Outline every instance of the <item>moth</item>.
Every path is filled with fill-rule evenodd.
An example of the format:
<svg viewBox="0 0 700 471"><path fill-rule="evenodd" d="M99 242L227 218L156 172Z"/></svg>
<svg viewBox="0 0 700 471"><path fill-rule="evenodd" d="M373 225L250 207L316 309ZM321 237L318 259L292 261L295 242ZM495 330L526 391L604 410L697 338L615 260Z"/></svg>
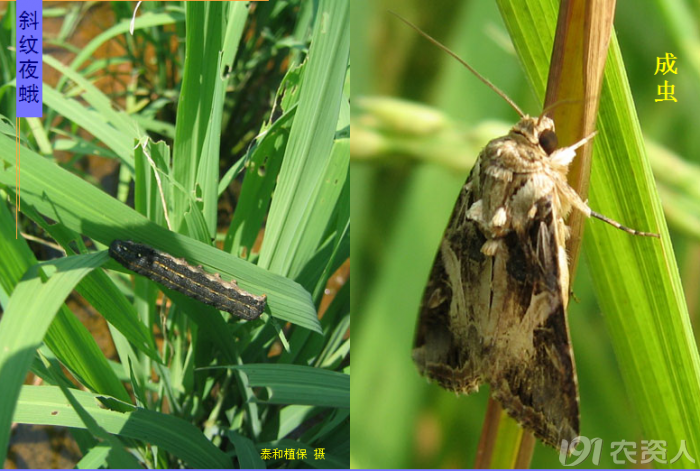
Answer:
<svg viewBox="0 0 700 471"><path fill-rule="evenodd" d="M558 148L554 122L548 116L531 117L524 114L507 96L448 49L407 21L399 18L457 59L512 106L522 119L506 135L490 141L480 154L459 196L439 247L421 303L412 356L420 372L446 389L466 394L476 391L483 382L490 385L492 395L514 419L548 445L559 449L564 439L570 444L579 434L579 407L577 381L566 316L569 293L569 274L565 244L569 234L566 218L572 210L600 219L631 234L660 237L656 234L633 230L591 210L567 182L566 175L577 149L592 140L593 134L571 146Z"/></svg>
<svg viewBox="0 0 700 471"><path fill-rule="evenodd" d="M168 288L175 290L210 306L247 320L254 320L262 314L266 303L266 295L258 296L247 292L241 289L234 280L227 282L221 279L220 275L207 273L200 267L194 267L186 263L184 259L177 259L171 255L153 248L147 245L130 241L114 240L109 247L109 255L115 260L126 268L159 283Z"/></svg>

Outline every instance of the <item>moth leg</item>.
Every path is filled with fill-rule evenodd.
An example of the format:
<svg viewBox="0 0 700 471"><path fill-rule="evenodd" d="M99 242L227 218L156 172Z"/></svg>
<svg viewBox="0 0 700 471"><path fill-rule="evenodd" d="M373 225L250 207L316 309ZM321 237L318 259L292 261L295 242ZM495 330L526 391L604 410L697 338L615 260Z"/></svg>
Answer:
<svg viewBox="0 0 700 471"><path fill-rule="evenodd" d="M659 234L639 231L624 226L616 221L590 209L586 203L576 193L576 197L570 195L573 206L582 211L587 217L594 217L630 234L642 236L660 238ZM575 156L575 151L590 141L597 133L595 131L571 146L558 149L552 153L551 158L552 163L558 166L568 167L568 166Z"/></svg>
<svg viewBox="0 0 700 471"><path fill-rule="evenodd" d="M619 229L631 234L635 235L660 238L659 234L647 232L638 231L624 226L616 221L592 210L590 212L591 216L601 220Z"/></svg>
<svg viewBox="0 0 700 471"><path fill-rule="evenodd" d="M500 239L489 239L481 246L481 253L487 256L491 257L495 256L500 249L504 247L504 242Z"/></svg>
<svg viewBox="0 0 700 471"><path fill-rule="evenodd" d="M506 210L504 206L500 206L495 212L492 218L491 222L491 226L497 229L501 229L506 224L508 219Z"/></svg>
<svg viewBox="0 0 700 471"><path fill-rule="evenodd" d="M569 297L574 300L577 304L580 304L581 302L579 298L576 295L573 289L570 289L569 292Z"/></svg>
<svg viewBox="0 0 700 471"><path fill-rule="evenodd" d="M570 146L557 149L551 154L550 159L551 163L555 166L567 167L576 156L576 150L592 140L597 133L595 130L594 132Z"/></svg>
<svg viewBox="0 0 700 471"><path fill-rule="evenodd" d="M471 205L466 214L467 219L479 222L483 219L483 203L481 199L479 199Z"/></svg>

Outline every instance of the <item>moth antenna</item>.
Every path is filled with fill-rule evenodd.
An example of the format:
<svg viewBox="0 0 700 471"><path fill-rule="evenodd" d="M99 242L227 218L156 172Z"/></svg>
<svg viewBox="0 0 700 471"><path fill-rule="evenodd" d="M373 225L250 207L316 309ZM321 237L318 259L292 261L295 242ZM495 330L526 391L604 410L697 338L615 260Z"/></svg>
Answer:
<svg viewBox="0 0 700 471"><path fill-rule="evenodd" d="M465 61L444 45L423 31L418 27L409 21L393 11L389 10L390 13L406 24L436 46L450 55L462 64L480 80L500 96L518 113L521 118L525 116L519 107L503 92L490 81L480 74Z"/></svg>
<svg viewBox="0 0 700 471"><path fill-rule="evenodd" d="M548 106L544 109L543 110L538 118L537 124L539 125L542 118L554 109L559 106L563 104L571 103L575 103L581 101L580 99L564 99L555 102Z"/></svg>
<svg viewBox="0 0 700 471"><path fill-rule="evenodd" d="M591 210L591 216L601 220L619 229L631 234L640 236L660 238L660 234L639 231L627 227L622 225L616 221L601 214Z"/></svg>
<svg viewBox="0 0 700 471"><path fill-rule="evenodd" d="M539 116L537 124L539 124L543 116L544 116L555 108L562 104L573 103L584 101L591 101L599 97L595 95L584 99L567 99L559 100L546 107Z"/></svg>

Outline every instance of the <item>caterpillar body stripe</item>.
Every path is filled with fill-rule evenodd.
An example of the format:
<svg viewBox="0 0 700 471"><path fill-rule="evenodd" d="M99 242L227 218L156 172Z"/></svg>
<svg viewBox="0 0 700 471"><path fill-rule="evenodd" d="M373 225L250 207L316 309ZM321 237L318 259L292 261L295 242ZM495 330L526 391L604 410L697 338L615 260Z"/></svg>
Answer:
<svg viewBox="0 0 700 471"><path fill-rule="evenodd" d="M109 255L116 261L128 269L192 298L238 317L249 320L257 319L263 312L266 302L266 295L258 296L247 292L241 289L234 280L228 282L221 279L219 274L210 274L198 267L191 266L183 259L178 259L169 254L163 252L146 245L130 241L114 240L109 247Z"/></svg>

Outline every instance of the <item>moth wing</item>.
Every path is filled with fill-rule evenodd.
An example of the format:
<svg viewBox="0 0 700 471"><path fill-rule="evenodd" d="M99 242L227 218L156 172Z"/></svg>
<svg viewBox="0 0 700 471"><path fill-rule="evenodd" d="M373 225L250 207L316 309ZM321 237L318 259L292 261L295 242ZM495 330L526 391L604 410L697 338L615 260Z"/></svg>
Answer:
<svg viewBox="0 0 700 471"><path fill-rule="evenodd" d="M571 442L579 433L579 409L575 369L566 316L569 289L567 259L564 247L565 228L552 203L552 195L547 195L536 202L537 211L522 230L510 232L505 238L504 250L493 258L493 299L490 315L497 322L493 347L489 352L489 369L487 376L493 395L512 417L546 443L556 448L560 447L563 438Z"/></svg>
<svg viewBox="0 0 700 471"><path fill-rule="evenodd" d="M491 260L481 253L481 248L486 239L473 220L467 219L467 211L479 197L478 181L473 181L479 174L478 163L472 171L457 201L434 262L421 304L413 352L413 359L421 373L430 379L438 382L444 388L466 394L476 389L483 380L482 369L484 344L482 323L489 304Z"/></svg>

